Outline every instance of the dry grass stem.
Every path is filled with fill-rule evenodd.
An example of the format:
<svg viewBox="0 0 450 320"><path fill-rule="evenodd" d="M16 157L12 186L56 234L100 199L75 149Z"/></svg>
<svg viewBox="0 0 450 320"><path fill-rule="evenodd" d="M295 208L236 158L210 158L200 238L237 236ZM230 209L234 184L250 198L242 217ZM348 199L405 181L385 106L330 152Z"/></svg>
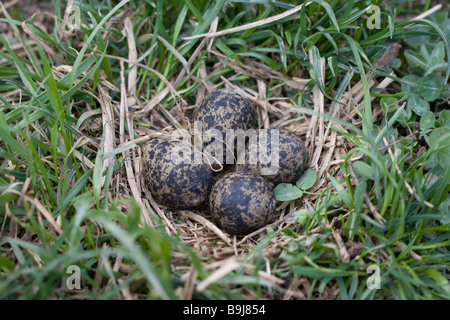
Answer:
<svg viewBox="0 0 450 320"><path fill-rule="evenodd" d="M212 38L238 32L243 31L261 26L267 24L274 22L294 14L301 10L302 6L308 6L312 2L307 2L284 12L280 14L255 22L251 23L241 26L224 30L217 32L213 32L196 35L197 36L184 37L183 40L190 40L203 37Z"/></svg>
<svg viewBox="0 0 450 320"><path fill-rule="evenodd" d="M234 256L221 262L221 266L211 274L203 280L197 284L197 290L201 291L205 289L211 284L216 282L222 278L229 273L237 269L240 265L240 264Z"/></svg>

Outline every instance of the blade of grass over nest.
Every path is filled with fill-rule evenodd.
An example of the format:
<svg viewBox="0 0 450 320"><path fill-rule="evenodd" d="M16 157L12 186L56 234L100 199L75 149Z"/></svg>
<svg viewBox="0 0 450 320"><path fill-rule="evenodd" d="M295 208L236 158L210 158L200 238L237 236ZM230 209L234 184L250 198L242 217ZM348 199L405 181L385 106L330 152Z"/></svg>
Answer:
<svg viewBox="0 0 450 320"><path fill-rule="evenodd" d="M215 37L238 32L246 30L252 28L271 23L284 18L293 14L301 10L302 6L308 6L312 2L307 2L285 12L265 19L260 21L251 23L238 27L213 33L199 34L200 32L189 37L185 37L184 40L188 40L195 39L202 37ZM201 31L202 32L205 30Z"/></svg>
<svg viewBox="0 0 450 320"><path fill-rule="evenodd" d="M57 61L62 64L70 63L55 52L56 51L49 45L62 45L61 49L65 49L66 53L71 54L73 57L74 52L67 47L66 45L62 44L49 34L38 26L36 26L33 20L24 22L22 25L22 27L25 33L32 37L36 37L35 43L39 42L41 46L42 46L49 56L53 57ZM37 63L33 63L34 68L38 71L40 75L43 75L38 58Z"/></svg>
<svg viewBox="0 0 450 320"><path fill-rule="evenodd" d="M41 192L46 189L51 191L45 193L42 195L44 199L47 209L48 210L50 206L56 202L55 193L53 192L52 183L55 179L41 157L40 150L35 144L39 144L39 148L42 146L40 141L33 138L30 133L28 126L25 132L19 131L18 135L22 137L27 148L27 154L28 152L27 160L32 160L26 163L32 164L29 167L30 174L32 178L32 184L36 186L37 184L41 190ZM27 117L25 114L25 120Z"/></svg>

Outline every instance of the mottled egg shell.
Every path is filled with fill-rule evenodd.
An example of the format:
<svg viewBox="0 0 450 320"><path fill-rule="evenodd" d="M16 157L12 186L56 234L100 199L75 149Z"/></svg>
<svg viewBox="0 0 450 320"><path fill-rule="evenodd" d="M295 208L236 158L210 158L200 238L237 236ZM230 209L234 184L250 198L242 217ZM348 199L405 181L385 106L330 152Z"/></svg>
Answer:
<svg viewBox="0 0 450 320"><path fill-rule="evenodd" d="M233 172L225 176L215 183L211 191L209 199L211 213L214 223L223 230L230 234L245 235L265 226L272 219L276 206L275 195L270 183L259 175L251 172Z"/></svg>
<svg viewBox="0 0 450 320"><path fill-rule="evenodd" d="M203 99L199 105L194 115L194 121L200 121L204 140L206 136L211 138L206 138L205 146L214 141L215 136L207 135L214 129L221 133L221 137L225 142L227 129L231 129L236 130L240 129L244 130L253 129L256 125L256 111L255 107L251 101L236 91L225 89L212 92ZM223 147L224 157L226 150L226 146L224 143Z"/></svg>
<svg viewBox="0 0 450 320"><path fill-rule="evenodd" d="M238 158L238 162L236 166L236 171L245 171L258 173L271 182L276 186L280 183L295 183L305 171L307 163L307 153L302 139L290 130L274 128L267 130L260 130L253 143L250 142L245 152L245 158Z"/></svg>
<svg viewBox="0 0 450 320"><path fill-rule="evenodd" d="M158 203L174 209L188 209L199 205L207 200L212 184L212 172L210 167L202 161L199 163L194 162L194 152L199 152L190 145L182 142L172 141L157 138L149 141L143 145L143 171L146 183L150 191L154 198ZM185 154L185 158L181 157Z"/></svg>

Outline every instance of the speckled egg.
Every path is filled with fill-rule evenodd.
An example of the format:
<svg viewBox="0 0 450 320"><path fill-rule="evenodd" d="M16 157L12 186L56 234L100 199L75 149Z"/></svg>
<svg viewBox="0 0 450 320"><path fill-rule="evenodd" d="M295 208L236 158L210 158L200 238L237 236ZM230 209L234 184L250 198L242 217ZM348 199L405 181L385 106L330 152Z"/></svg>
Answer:
<svg viewBox="0 0 450 320"><path fill-rule="evenodd" d="M268 181L257 174L249 172L234 172L226 175L218 181L213 187L210 194L209 200L212 219L217 226L230 234L245 235L265 226L272 219L276 206L275 195L271 185Z"/></svg>
<svg viewBox="0 0 450 320"><path fill-rule="evenodd" d="M202 100L194 114L194 121L200 122L204 141L206 146L218 139L226 141L227 133L227 129L239 130L238 129L246 130L255 128L256 124L256 111L255 107L251 101L236 91L232 90L224 89L211 92ZM219 158L220 162L225 164L226 144L223 144L223 158ZM216 134L221 134L218 138Z"/></svg>
<svg viewBox="0 0 450 320"><path fill-rule="evenodd" d="M143 171L146 183L155 200L160 204L175 209L189 209L197 206L203 203L208 197L212 184L212 172L210 167L202 161L196 161L195 153L199 152L190 145L182 142L172 141L157 138L151 140L144 144L142 149L143 155Z"/></svg>
<svg viewBox="0 0 450 320"><path fill-rule="evenodd" d="M245 152L245 156L239 158L236 167L236 171L246 171L260 174L276 186L280 183L295 183L305 171L307 163L307 153L302 139L291 131L284 129L273 128L268 130L260 130L255 139L251 140Z"/></svg>

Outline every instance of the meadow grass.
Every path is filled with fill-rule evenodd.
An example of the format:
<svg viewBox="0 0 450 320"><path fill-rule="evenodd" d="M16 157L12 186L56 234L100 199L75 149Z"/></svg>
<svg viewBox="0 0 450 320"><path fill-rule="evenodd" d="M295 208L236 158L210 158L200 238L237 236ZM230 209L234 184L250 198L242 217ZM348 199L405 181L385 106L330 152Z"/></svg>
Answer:
<svg viewBox="0 0 450 320"><path fill-rule="evenodd" d="M47 6L34 4L36 15L27 15L16 1L6 2L0 9L0 113L0 299L449 299L450 195L450 116L448 101L450 19L447 8L433 1L313 1L301 3L294 1L157 0L133 1L52 1ZM309 152L308 175L296 184L277 189L279 220L247 237L233 237L213 228L207 211L173 211L157 205L146 189L141 172L140 143L178 128L187 128L194 107L211 90L224 87L240 90L258 106L259 127L285 127L303 137ZM70 266L80 267L80 289L69 288ZM380 7L380 25L368 11L371 3ZM68 3L79 9L79 15L64 12ZM379 274L379 288L371 288L372 281ZM80 21L74 33L66 25Z"/></svg>

